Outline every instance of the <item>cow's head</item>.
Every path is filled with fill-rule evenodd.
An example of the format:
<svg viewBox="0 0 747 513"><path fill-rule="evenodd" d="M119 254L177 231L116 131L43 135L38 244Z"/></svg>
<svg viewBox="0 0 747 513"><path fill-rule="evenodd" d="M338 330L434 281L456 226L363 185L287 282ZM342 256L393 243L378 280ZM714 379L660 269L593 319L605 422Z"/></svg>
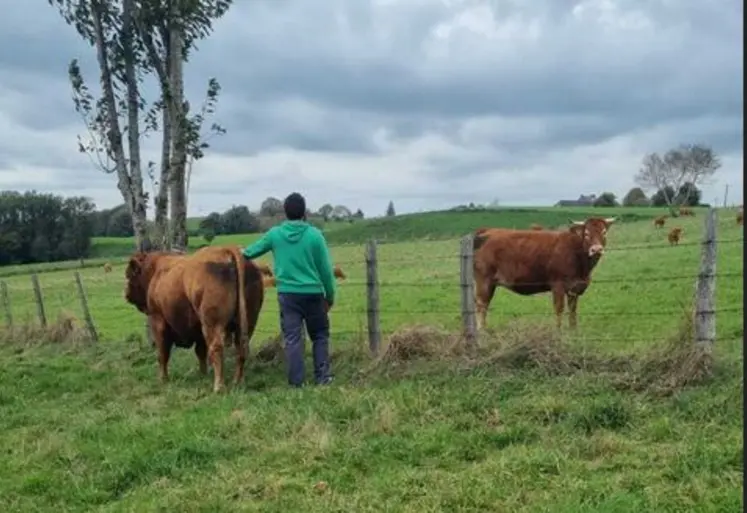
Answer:
<svg viewBox="0 0 747 513"><path fill-rule="evenodd" d="M143 313L147 313L147 293L149 282L149 256L147 253L139 252L131 256L125 271L125 300L134 306Z"/></svg>
<svg viewBox="0 0 747 513"><path fill-rule="evenodd" d="M590 258L598 258L603 255L606 244L606 235L611 225L615 222L616 218L599 218L593 217L583 221L570 221L571 224L570 231L582 238L584 249Z"/></svg>
<svg viewBox="0 0 747 513"><path fill-rule="evenodd" d="M254 261L254 264L263 276L269 278L273 278L274 274L271 268L266 264L259 262Z"/></svg>

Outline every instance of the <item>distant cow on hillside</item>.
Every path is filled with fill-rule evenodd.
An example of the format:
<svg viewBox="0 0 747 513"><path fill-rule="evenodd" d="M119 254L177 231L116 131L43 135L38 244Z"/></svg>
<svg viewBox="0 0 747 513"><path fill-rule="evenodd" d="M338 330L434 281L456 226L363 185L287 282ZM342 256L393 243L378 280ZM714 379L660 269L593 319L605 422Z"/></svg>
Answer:
<svg viewBox="0 0 747 513"><path fill-rule="evenodd" d="M112 265L108 262L106 262L103 266L104 273L108 273L112 272Z"/></svg>
<svg viewBox="0 0 747 513"><path fill-rule="evenodd" d="M675 227L670 230L668 236L668 240L671 245L678 245L683 231L682 227Z"/></svg>
<svg viewBox="0 0 747 513"><path fill-rule="evenodd" d="M691 208L687 207L680 207L679 211L679 215L684 217L685 216L695 216L694 212Z"/></svg>
<svg viewBox="0 0 747 513"><path fill-rule="evenodd" d="M656 228L660 228L664 226L667 218L666 214L658 217L654 219L653 223Z"/></svg>
<svg viewBox="0 0 747 513"><path fill-rule="evenodd" d="M737 225L742 225L743 223L743 208L744 207L740 206L737 212L736 217L736 221Z"/></svg>
<svg viewBox="0 0 747 513"><path fill-rule="evenodd" d="M343 271L339 265L335 265L333 271L333 275L339 280L346 280L346 275ZM265 288L276 287L276 278L273 276L269 277L263 278L263 281Z"/></svg>
<svg viewBox="0 0 747 513"><path fill-rule="evenodd" d="M551 291L557 323L560 328L566 299L568 303L570 328L575 328L577 324L577 306L579 298L589 286L591 272L603 254L606 243L606 235L615 218L590 218L583 222L574 222L568 231L543 231L485 228L474 231L474 274L478 329L485 328L487 310L497 287L504 287L520 295L531 295Z"/></svg>
<svg viewBox="0 0 747 513"><path fill-rule="evenodd" d="M535 231L539 231L543 230L543 226L539 224L535 223L533 223L530 225L530 229Z"/></svg>

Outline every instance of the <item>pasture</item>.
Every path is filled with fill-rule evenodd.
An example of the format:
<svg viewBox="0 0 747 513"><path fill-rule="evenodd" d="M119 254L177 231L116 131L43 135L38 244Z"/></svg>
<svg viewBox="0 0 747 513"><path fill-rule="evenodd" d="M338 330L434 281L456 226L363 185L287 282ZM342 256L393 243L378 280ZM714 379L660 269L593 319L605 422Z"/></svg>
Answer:
<svg viewBox="0 0 747 513"><path fill-rule="evenodd" d="M117 262L109 275L99 267L81 270L94 320L103 339L97 346L8 341L0 357L0 428L5 465L0 467L0 505L3 511L287 511L328 512L545 511L560 512L685 511L741 511L743 470L742 439L743 236L731 213L722 214L718 227L717 340L713 377L705 384L680 388L668 395L619 387L611 375L585 370L557 373L541 365L505 365L487 354L477 361L441 353L407 361L387 359L372 364L366 353L365 269L361 244L332 247L333 260L345 270L349 280L339 283L337 304L331 313L334 384L326 388L287 389L282 364L254 361L258 347L278 334L275 290L269 290L251 348L245 386L222 396L213 396L208 378L199 377L193 352L178 349L172 357L171 383L163 387L157 383L155 354L143 341L143 316L123 301L123 262ZM606 253L579 305L579 331L563 334L563 345L591 358L640 359L665 347L681 330L698 271L703 218L676 219L684 232L680 247L669 247L665 230L655 230L650 219L627 218L611 229ZM378 248L382 331L393 335L414 324L436 326L452 332L460 328L458 240L385 243ZM553 315L549 296L521 297L499 288L488 314L489 339L546 337ZM65 311L81 316L70 269L39 274L49 320ZM16 324L35 314L29 276L6 277Z"/></svg>

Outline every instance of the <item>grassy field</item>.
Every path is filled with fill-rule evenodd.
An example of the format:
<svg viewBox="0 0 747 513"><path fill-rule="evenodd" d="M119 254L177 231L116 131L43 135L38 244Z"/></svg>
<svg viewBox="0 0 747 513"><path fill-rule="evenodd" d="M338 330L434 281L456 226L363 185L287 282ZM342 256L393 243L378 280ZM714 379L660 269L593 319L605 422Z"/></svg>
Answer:
<svg viewBox="0 0 747 513"><path fill-rule="evenodd" d="M425 343L420 357L405 361L401 347L412 347L416 323L456 330L460 325L457 240L391 243L379 247L382 329L392 336L384 358L372 362L365 352L365 300L363 248L355 244L333 248L333 256L350 278L339 285L339 298L332 314L335 384L327 388L287 389L282 364L251 361L243 388L217 398L211 392L211 379L199 377L193 352L178 349L172 358L172 382L163 388L157 383L155 354L143 341L143 317L123 301L123 264L106 276L98 267L82 270L93 317L104 340L96 347L71 343L26 344L10 340L0 356L0 443L5 465L0 466L0 505L3 511L288 511L327 512L546 511L550 512L741 511L743 470L742 353L743 321L742 232L727 213L720 218L717 299L719 339L715 347L713 377L705 383L684 387L669 381L690 371L683 365L667 368L673 361L665 350L682 328L683 306L691 299L699 258L702 216L675 221L686 229L682 247L668 247L665 232L631 217L611 229L607 254L594 273L594 282L579 303L579 330L558 340L544 325L552 320L549 296L521 297L499 289L487 319L493 335L481 340L482 351L468 358ZM70 270L40 274L49 319L65 311L81 317ZM29 276L6 277L16 324L34 314ZM275 290L269 290L251 353L278 333ZM529 341L536 351L520 358L509 350ZM499 224L481 217L478 226Z"/></svg>
<svg viewBox="0 0 747 513"><path fill-rule="evenodd" d="M417 240L440 240L458 237L480 226L495 226L525 228L534 222L550 227L565 225L569 218L582 218L593 215L618 216L624 221L647 219L666 213L666 209L654 208L547 208L508 208L459 212L429 212L360 221L354 223L330 222L323 228L329 244L360 244L372 239L389 242L397 242ZM131 238L98 237L93 239L90 255L84 262L72 261L0 267L0 277L93 267L100 267L106 262L124 262L133 251L135 241ZM247 245L258 238L260 234L241 234L216 237L214 244L233 243ZM190 249L194 250L206 242L201 236L191 236L189 242ZM191 229L199 223L200 218L191 218L187 221Z"/></svg>

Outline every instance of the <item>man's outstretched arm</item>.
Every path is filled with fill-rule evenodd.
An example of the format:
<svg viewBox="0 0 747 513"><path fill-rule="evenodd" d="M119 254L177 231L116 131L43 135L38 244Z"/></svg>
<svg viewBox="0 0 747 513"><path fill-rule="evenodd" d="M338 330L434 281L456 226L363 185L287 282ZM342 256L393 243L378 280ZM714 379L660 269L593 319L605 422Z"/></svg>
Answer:
<svg viewBox="0 0 747 513"><path fill-rule="evenodd" d="M247 259L254 259L263 255L272 250L271 230L267 232L259 239L247 247L243 251L243 256Z"/></svg>

